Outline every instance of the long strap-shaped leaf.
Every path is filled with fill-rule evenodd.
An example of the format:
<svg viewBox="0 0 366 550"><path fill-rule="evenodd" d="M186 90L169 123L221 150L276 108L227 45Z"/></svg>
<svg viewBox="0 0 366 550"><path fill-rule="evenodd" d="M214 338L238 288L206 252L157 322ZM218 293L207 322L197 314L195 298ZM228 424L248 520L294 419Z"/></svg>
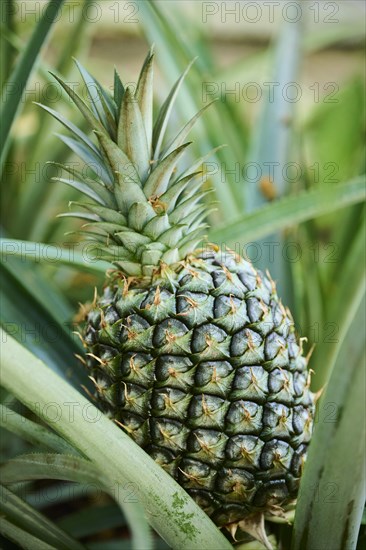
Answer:
<svg viewBox="0 0 366 550"><path fill-rule="evenodd" d="M162 71L168 79L173 75L180 72L193 57L199 53L198 63L193 68L193 73L187 81L187 90L181 90L179 95L177 108L184 120L187 112L195 114L202 106L202 75L205 74L205 80L212 81L217 89L217 94L207 94L212 97L219 93L219 84L225 80L216 78L211 61L211 53L203 38L198 36L194 41L186 41L181 29L186 19L181 17L184 11L184 4L178 18L168 17L169 4L152 1L139 3L143 30L149 41L156 42ZM246 119L238 105L229 100L217 102L215 108L207 111L204 124L197 128L193 148L195 152L195 156L202 155L204 151L222 142L222 125L225 126L226 138L230 146L224 151L220 150L210 162L216 163L217 168L212 176L212 180L220 206L220 212L226 217L239 215L243 209L243 202L242 183L240 178L226 174L225 181L222 181L222 171L218 167L226 166L232 168L245 155L248 137L248 131ZM237 81L235 76L231 81Z"/></svg>
<svg viewBox="0 0 366 550"><path fill-rule="evenodd" d="M173 150L182 145L190 131L194 126L195 124L206 110L217 100L215 99L208 103L189 120L174 139L170 143L163 152L163 156L167 155Z"/></svg>
<svg viewBox="0 0 366 550"><path fill-rule="evenodd" d="M11 239L0 239L0 253L5 262L8 256L14 256L22 259L26 258L31 261L42 262L48 262L50 257L53 264L55 259L59 263L73 266L84 271L105 275L106 271L114 266L107 262L99 260L94 260L92 254L91 250L94 244L88 244L82 245L81 250L69 249L63 248L56 246L28 241L23 241Z"/></svg>
<svg viewBox="0 0 366 550"><path fill-rule="evenodd" d="M294 531L293 550L311 550L315 548L328 548L334 550L352 550L356 548L358 535L365 499L365 463L366 459L365 428L365 359L364 340L357 329L365 325L365 312L366 302L364 298L344 340L329 383L319 403L318 420L314 432L301 484L295 518Z"/></svg>
<svg viewBox="0 0 366 550"><path fill-rule="evenodd" d="M366 176L360 176L348 182L332 186L328 186L313 190L298 193L265 206L239 218L228 224L210 231L209 239L219 244L224 243L231 244L237 240L249 242L285 228L328 213L349 205L364 201L366 197Z"/></svg>
<svg viewBox="0 0 366 550"><path fill-rule="evenodd" d="M153 135L153 140L154 160L158 160L163 141L170 114L176 98L184 79L195 60L194 58L179 78L174 85L166 100L162 106L159 112L158 117L154 126Z"/></svg>
<svg viewBox="0 0 366 550"><path fill-rule="evenodd" d="M20 456L10 460L1 466L1 478L4 485L37 479L55 479L88 483L94 483L102 478L100 474L93 464L87 460L79 457L53 453L34 453Z"/></svg>
<svg viewBox="0 0 366 550"><path fill-rule="evenodd" d="M6 246L0 264L0 277L1 281L0 294L0 312L1 324L35 354L45 359L50 367L66 378L78 388L82 384L88 384L88 380L84 369L79 366L74 354L83 352L81 344L73 334L71 326L68 322L72 315L72 311L45 278L40 271L21 258L21 250L22 246L15 245L20 253L20 257L16 258L9 256L5 251L10 249ZM35 260L39 252L35 242L32 250ZM14 251L14 244L9 244L10 248ZM47 254L47 248L41 252ZM24 338L25 328L27 336ZM66 370L61 370L63 365Z"/></svg>
<svg viewBox="0 0 366 550"><path fill-rule="evenodd" d="M346 334L358 309L359 303L364 291L366 274L365 250L365 238L366 220L364 220L350 242L348 254L340 257L342 265L335 283L329 286L326 312L324 316L323 326L334 327L337 332L335 338L324 338L323 342L316 346L311 359L316 372L313 382L314 389L319 390L327 383L330 376ZM313 308L313 300L310 304ZM362 333L362 325L359 332ZM321 364L321 368L316 366Z"/></svg>
<svg viewBox="0 0 366 550"><path fill-rule="evenodd" d="M69 86L61 79L55 74L51 73L52 75L57 81L73 101L84 117L90 125L92 129L97 130L104 134L108 134L105 128L95 114L89 107L83 99Z"/></svg>
<svg viewBox="0 0 366 550"><path fill-rule="evenodd" d="M126 213L131 204L138 201L145 202L145 197L141 187L141 183L135 167L131 161L121 149L107 136L102 133L96 132L98 139L110 166L117 178L118 182L115 186L116 199L122 212Z"/></svg>
<svg viewBox="0 0 366 550"><path fill-rule="evenodd" d="M302 20L294 22L284 21L279 31L273 59L271 81L276 84L271 91L267 90L260 103L260 115L255 125L247 158L245 160L247 166L257 166L261 176L251 181L246 178L242 183L243 195L247 213L251 212L269 201L263 192L267 182L270 194L272 192L277 198L290 194L292 190L283 177L282 171L287 164L294 159L290 146L293 141L294 124L292 122L297 102L290 102L283 92L288 83L296 82L298 69L301 57ZM290 268L291 264L279 254L275 254L272 263L269 253L272 247L279 245L281 251L286 243L286 236L273 233L266 236L266 244L260 241L258 244L262 252L256 263L257 268L265 270L271 261L271 275L278 283L279 291L285 303L293 310L294 305L293 284ZM301 10L300 2L293 2ZM264 184L263 190L260 184Z"/></svg>
<svg viewBox="0 0 366 550"><path fill-rule="evenodd" d="M31 443L34 445L43 447L54 451L71 454L75 454L76 452L74 448L56 434L43 426L25 417L10 409L4 405L0 404L0 427L4 428Z"/></svg>
<svg viewBox="0 0 366 550"><path fill-rule="evenodd" d="M86 548L57 526L45 516L30 506L15 494L5 487L0 486L0 510L8 519L16 524L20 525L32 535L37 537L41 540L50 545L61 550L82 550Z"/></svg>
<svg viewBox="0 0 366 550"><path fill-rule="evenodd" d="M99 152L95 145L84 132L83 132L75 125L65 117L61 114L57 112L53 109L47 106L37 102L34 103L49 113L57 120L62 124L89 147L97 155L99 155Z"/></svg>
<svg viewBox="0 0 366 550"><path fill-rule="evenodd" d="M144 192L147 198L149 198L153 195L159 196L166 192L171 177L178 161L190 143L187 143L182 145L172 152L159 163L148 179L144 187Z"/></svg>
<svg viewBox="0 0 366 550"><path fill-rule="evenodd" d="M14 542L21 548L25 550L55 550L55 547L48 544L44 542L37 537L31 535L26 531L4 518L2 518L0 524L0 532L5 538Z"/></svg>
<svg viewBox="0 0 366 550"><path fill-rule="evenodd" d="M149 52L146 58L139 77L135 94L140 108L146 133L149 157L151 156L152 138L153 116L153 46Z"/></svg>
<svg viewBox="0 0 366 550"><path fill-rule="evenodd" d="M295 84L301 58L301 50L300 46L302 33L302 21L298 19L297 23L285 21L280 30L274 52L274 58L272 62L272 83L277 83L271 90L267 88L261 103L261 110L258 121L255 125L250 150L246 162L248 166L252 163L260 168L262 176L271 180L276 196L281 196L287 193L286 182L281 173L288 162L292 159L289 148L294 130L293 119L297 101L290 101L284 92L288 84ZM251 211L267 201L259 186L257 181L247 181L242 191L246 196L247 211ZM293 2L300 7L301 2Z"/></svg>
<svg viewBox="0 0 366 550"><path fill-rule="evenodd" d="M80 73L85 84L86 89L90 102L90 107L93 112L94 116L97 117L104 128L108 128L108 123L103 103L100 94L101 88L97 82L83 66L78 60L74 59Z"/></svg>
<svg viewBox="0 0 366 550"><path fill-rule="evenodd" d="M146 179L150 166L150 159L148 147L148 143L144 124L140 108L136 99L133 94L132 89L128 87L125 92L122 102L118 127L118 144L136 168L140 179L143 183Z"/></svg>
<svg viewBox="0 0 366 550"><path fill-rule="evenodd" d="M100 180L95 180L89 177L77 170L72 166L55 162L50 161L46 164L52 165L57 168L61 171L65 171L69 173L72 177L74 179L85 182L103 201L106 205L117 210L117 204L114 196L112 190L113 189L112 184L106 184ZM53 180L57 180L54 176Z"/></svg>
<svg viewBox="0 0 366 550"><path fill-rule="evenodd" d="M131 547L135 550L145 549L150 550L152 546L148 526L143 516L140 503L136 501L128 501L128 494L131 488L125 479L118 487L101 474L99 469L89 461L81 458L58 454L36 454L24 455L10 460L1 467L0 471L3 484L16 483L26 480L49 479L54 479L95 484L115 498L123 510L132 530L133 538ZM140 522L135 520L139 518Z"/></svg>
<svg viewBox="0 0 366 550"><path fill-rule="evenodd" d="M101 161L100 156L96 154L79 139L64 135L56 133L54 134L60 138L60 140L63 142L87 165L89 169L93 171L98 178L102 180L104 184L112 186L113 182L113 175L108 172L108 167Z"/></svg>
<svg viewBox="0 0 366 550"><path fill-rule="evenodd" d="M120 77L115 67L114 72L114 86L113 95L114 101L117 107L117 113L118 119L120 114L120 109L124 93L125 93L125 89Z"/></svg>
<svg viewBox="0 0 366 550"><path fill-rule="evenodd" d="M13 87L10 94L5 85L5 91L8 95L2 97L2 106L0 116L1 121L0 130L0 162L1 172L6 155L9 142L9 134L21 101L22 96L28 80L41 49L64 1L65 0L50 0L43 14L32 35L27 47L16 65L8 83Z"/></svg>

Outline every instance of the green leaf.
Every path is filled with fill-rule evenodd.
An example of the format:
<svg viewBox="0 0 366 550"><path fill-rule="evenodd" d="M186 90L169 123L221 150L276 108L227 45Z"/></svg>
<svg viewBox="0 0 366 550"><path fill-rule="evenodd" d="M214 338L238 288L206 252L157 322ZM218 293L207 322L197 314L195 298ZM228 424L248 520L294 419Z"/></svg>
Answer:
<svg viewBox="0 0 366 550"><path fill-rule="evenodd" d="M194 161L193 165L190 165L188 169L183 172L179 177L180 178L187 175L190 173L196 172L197 170L203 168L201 167L207 163L205 162L210 159L212 160L214 154L222 149L227 145L223 144L212 149L207 153L198 159Z"/></svg>
<svg viewBox="0 0 366 550"><path fill-rule="evenodd" d="M157 160L159 157L165 133L172 109L178 93L184 79L195 60L193 59L179 78L174 85L165 101L160 110L156 121L154 125L153 138L154 160Z"/></svg>
<svg viewBox="0 0 366 550"><path fill-rule="evenodd" d="M91 110L84 100L69 86L60 78L55 74L51 73L52 75L57 81L65 91L75 104L86 120L89 124L92 129L97 130L102 133L106 133L106 130L103 124L101 123L95 110ZM93 101L90 106L94 107Z"/></svg>
<svg viewBox="0 0 366 550"><path fill-rule="evenodd" d="M315 427L301 484L295 518L293 544L293 550L311 550L316 547L321 548L332 548L332 550L355 549L365 500L365 406L364 392L365 384L365 375L364 370L365 360L364 339L359 337L358 326L365 326L366 302L364 298L343 342L332 375L318 406L318 422Z"/></svg>
<svg viewBox="0 0 366 550"><path fill-rule="evenodd" d="M74 354L82 353L82 348L77 338L73 333L73 327L70 319L71 313L62 300L43 277L38 267L31 269L30 265L24 264L24 257L22 258L21 246L15 245L13 241L8 241L3 250L0 271L2 281L1 288L1 326L15 337L40 358L47 360L50 366L77 386L84 384L88 385L88 380L84 371L78 363ZM34 243L34 247L26 249L35 262L38 256L38 245ZM19 259L14 258L8 253L9 249L13 250L17 248ZM38 285L44 281L43 294L39 290ZM47 246L43 252L47 258L48 252Z"/></svg>
<svg viewBox="0 0 366 550"><path fill-rule="evenodd" d="M35 102L35 105L37 105L49 113L65 127L73 133L77 137L98 156L100 156L99 152L95 145L85 133L83 132L75 125L65 117L56 111L49 107L40 103Z"/></svg>
<svg viewBox="0 0 366 550"><path fill-rule="evenodd" d="M246 210L249 212L268 202L268 198L263 194L261 183L266 184L277 198L286 195L292 190L286 188L283 170L287 163L294 160L293 152L290 148L293 140L294 126L293 122L297 101L290 101L284 91L290 82L295 85L298 75L298 69L301 58L301 40L303 24L300 17L296 22L284 21L279 29L278 36L272 54L270 86L266 86L260 106L260 115L254 126L249 152L245 162L249 165L255 166L260 176L254 180L243 182ZM266 246L261 240L256 244L261 248L261 253L254 265L264 271L271 261L271 275L278 283L279 292L285 302L292 310L294 301L292 286L292 280L289 263L285 261L282 254L276 254L271 260L271 252L274 246L279 246L279 250L283 250L286 244L286 237L274 232L266 237ZM300 3L296 2L297 9L301 9ZM299 93L295 87L295 94Z"/></svg>
<svg viewBox="0 0 366 550"><path fill-rule="evenodd" d="M144 192L147 198L154 196L159 196L164 193L165 193L168 187L170 179L177 164L180 158L191 143L187 143L182 145L173 151L158 164L149 177L144 186Z"/></svg>
<svg viewBox="0 0 366 550"><path fill-rule="evenodd" d="M116 224L120 230L127 224L127 220L120 212L115 209L89 203L83 203L76 201L72 201L69 205L76 205L83 208L87 209L99 218L111 223Z"/></svg>
<svg viewBox="0 0 366 550"><path fill-rule="evenodd" d="M159 199L162 203L167 205L167 211L170 212L174 211L176 204L180 202L181 197L186 196L188 193L193 191L194 193L202 187L203 179L202 172L197 171L182 178L177 180L169 186L168 190L164 194L159 197ZM192 181L197 178L200 177L202 181Z"/></svg>
<svg viewBox="0 0 366 550"><path fill-rule="evenodd" d="M0 114L1 123L0 132L0 145L1 155L0 160L1 172L4 163L9 145L9 139L10 131L20 105L24 90L39 54L42 47L46 40L52 26L65 0L50 0L28 43L26 48L15 66L12 74L9 79L9 84L13 86L12 92L7 94L2 97L2 106Z"/></svg>
<svg viewBox="0 0 366 550"><path fill-rule="evenodd" d="M12 239L0 239L0 249L1 255L8 256L13 256L32 261L46 263L51 261L51 263L58 263L72 266L77 269L88 272L93 272L97 274L105 274L107 270L113 266L109 263L93 258L91 253L93 246L89 244L83 243L81 252L71 248L68 249L43 243L36 243L28 241L23 241Z"/></svg>
<svg viewBox="0 0 366 550"><path fill-rule="evenodd" d="M54 428L92 461L95 467L99 468L112 487L122 487L126 481L135 483L137 500L144 506L145 512L151 524L171 546L177 548L188 547L192 550L206 548L230 549L231 545L214 525L206 514L198 507L184 490L131 439L80 394L56 375L41 362L11 338L3 336L3 347L1 361L3 386L29 407L36 402L42 410L47 403L53 402L58 403L61 413L60 421L55 424ZM75 410L73 423L69 422L65 403L75 402L80 404ZM98 418L98 422L89 422L88 418ZM28 382L26 387L22 382L26 375ZM87 405L89 414L82 414ZM159 515L153 512L159 508Z"/></svg>
<svg viewBox="0 0 366 550"><path fill-rule="evenodd" d="M1 466L0 470L2 483L6 485L24 481L44 479L54 479L78 482L79 483L99 483L101 487L104 481L103 477L96 467L88 460L75 456L70 456L62 454L44 453L36 453L32 454L26 454L10 460ZM43 419L50 421L47 417L47 413L43 413ZM70 414L70 403L68 403Z"/></svg>
<svg viewBox="0 0 366 550"><path fill-rule="evenodd" d="M49 187L49 176L53 171L46 168L45 163L50 160L52 151L52 159L61 162L65 162L69 154L60 140L54 135L55 121L50 117L48 112L36 109L33 114L36 116L33 135L26 142L26 149L24 153L28 166L37 166L42 167L39 177L35 178L32 171L25 176L20 197L9 188L9 200L13 205L16 215L12 221L11 228L14 237L22 237L26 235L29 239L41 241L52 236L55 226L53 213L58 207L63 198L61 189L57 186ZM90 33L86 33L89 23L84 15L90 0L85 0L78 4L73 12L73 25L69 25L67 41L63 41L62 48L56 48L52 69L42 59L37 66L37 73L45 84L54 87L55 82L49 71L50 70L61 76L68 77L73 66L72 61L72 56L84 51L90 40ZM78 113L74 113L74 124L85 133L86 123L80 117ZM22 51L24 47L25 39L11 35L10 39L15 43L15 48ZM43 101L48 105L52 106L53 100L44 96ZM70 105L69 98L63 93L61 101ZM65 22L65 17L60 18L59 29ZM16 188L18 183L16 177L12 182Z"/></svg>
<svg viewBox="0 0 366 550"><path fill-rule="evenodd" d="M38 538L30 534L26 531L18 527L6 519L1 517L0 528L0 532L3 536L17 544L21 548L25 550L55 550L55 547L48 544L44 542Z"/></svg>
<svg viewBox="0 0 366 550"><path fill-rule="evenodd" d="M108 187L101 182L88 177L74 169L73 167L53 162L48 163L67 172L72 176L72 181L77 177L77 183L82 182L83 184L83 190L85 185L95 194L102 200L105 205L115 210L118 209L116 201L109 185ZM57 181L55 176L52 180Z"/></svg>
<svg viewBox="0 0 366 550"><path fill-rule="evenodd" d="M127 539L123 540L119 539L111 539L107 541L105 540L102 542L90 542L88 545L89 550L130 550L130 543ZM154 550L170 550L169 546L161 540L159 540L159 545L154 545Z"/></svg>
<svg viewBox="0 0 366 550"><path fill-rule="evenodd" d="M155 217L151 210L151 205L147 202L137 202L132 205L128 213L128 229L134 230L138 232L141 232L144 225L150 221L154 217ZM132 240L136 240L136 242L151 242L146 236L142 234L136 233L135 236ZM127 231L132 234L133 236L133 231ZM126 232L123 233L122 237L126 235Z"/></svg>
<svg viewBox="0 0 366 550"><path fill-rule="evenodd" d="M108 132L112 139L116 140L117 132L117 124L116 120L117 114L117 108L114 101L106 90L101 86L97 86L97 93L104 110L106 121L106 125Z"/></svg>
<svg viewBox="0 0 366 550"><path fill-rule="evenodd" d="M12 44L7 41L7 34L11 32L14 27L15 12L13 0L6 0L0 3L0 14L2 26L0 40L0 89L2 90L5 83L8 80L13 60L14 53L14 49Z"/></svg>
<svg viewBox="0 0 366 550"><path fill-rule="evenodd" d="M276 85L271 88L267 86L262 102L260 116L253 133L251 148L246 159L246 163L254 163L260 166L260 172L263 178L270 178L274 187L276 196L280 196L288 191L285 187L285 181L282 174L283 168L290 159L290 146L293 133L293 126L292 122L297 101L289 101L284 92L285 87L290 83L296 82L300 58L300 45L302 22L299 18L296 22L285 21L279 32L271 66L273 72L270 79ZM246 207L250 211L267 201L265 197L261 192L258 180L254 182L245 182Z"/></svg>
<svg viewBox="0 0 366 550"><path fill-rule="evenodd" d="M126 215L130 206L135 202L145 202L145 197L141 187L141 181L134 165L128 157L116 143L103 134L97 133L99 141L110 166L117 180L114 190L119 209Z"/></svg>
<svg viewBox="0 0 366 550"><path fill-rule="evenodd" d="M146 180L150 167L150 159L146 131L138 102L133 93L132 88L128 87L125 91L122 102L118 127L118 144L128 158L134 165L139 175L139 179L143 182Z"/></svg>
<svg viewBox="0 0 366 550"><path fill-rule="evenodd" d="M0 486L0 511L7 519L25 530L30 534L50 545L61 550L81 550L85 547L74 539L59 527L39 512L34 509L20 498L5 487Z"/></svg>
<svg viewBox="0 0 366 550"><path fill-rule="evenodd" d="M100 217L98 215L89 213L81 212L66 212L68 213L63 213L58 215L59 218L66 217L70 217L82 219L82 220L93 221L97 222L100 221Z"/></svg>
<svg viewBox="0 0 366 550"><path fill-rule="evenodd" d="M338 270L337 278L330 279L327 286L327 305L324 325L333 326L336 330L336 336L320 343L315 348L312 358L313 363L316 367L316 374L313 380L313 384L316 389L322 388L327 382L331 373L344 338L354 317L365 290L365 276L366 272L365 253L365 231L366 223L364 219L349 245L349 251L347 255L339 258L343 265ZM363 340L362 328L358 333L358 337Z"/></svg>
<svg viewBox="0 0 366 550"><path fill-rule="evenodd" d="M184 122L189 112L191 117L209 100L220 97L215 106L206 113L204 124L197 125L194 132L193 148L196 156L200 156L207 150L223 142L222 128L225 127L225 142L229 143L229 147L221 150L210 160L211 172L210 178L214 186L219 202L220 215L225 216L239 215L243 207L242 179L237 177L238 160L243 158L247 150L248 130L242 103L241 106L222 90L226 84L229 89L236 88L237 76L229 83L215 74L211 50L197 21L187 15L183 6L176 4L178 11L170 10L167 4L152 1L139 3L139 9L142 17L141 22L148 40L156 43L160 68L169 83L173 81L187 65L192 58L198 54L197 61L191 69L189 78L177 97L176 106L177 113ZM201 86L203 74L206 87ZM234 175L227 172L226 168L233 170ZM207 90L213 88L214 92Z"/></svg>
<svg viewBox="0 0 366 550"><path fill-rule="evenodd" d="M146 134L149 159L151 158L152 139L153 117L153 55L154 57L153 48L151 48L146 58L139 77L135 95L139 105Z"/></svg>
<svg viewBox="0 0 366 550"><path fill-rule="evenodd" d="M187 136L192 128L202 115L216 100L216 99L210 102L206 105L191 118L178 134L171 142L166 148L161 156L165 157L175 149L183 144Z"/></svg>
<svg viewBox="0 0 366 550"><path fill-rule="evenodd" d="M82 181L75 180L75 179L59 177L55 177L51 180L60 182L70 186L79 191L90 198L94 200L99 204L103 206L107 206L103 199L87 184Z"/></svg>
<svg viewBox="0 0 366 550"><path fill-rule="evenodd" d="M76 454L75 449L59 436L53 432L39 424L17 413L4 405L0 405L0 427L10 431L34 445L44 447L50 450L56 451L60 453Z"/></svg>
<svg viewBox="0 0 366 550"><path fill-rule="evenodd" d="M361 176L350 181L334 186L324 186L316 190L304 191L279 200L273 203L266 205L227 224L209 231L209 239L219 245L223 244L232 245L236 242L242 244L261 238L272 233L334 211L349 205L364 201L366 197L365 176Z"/></svg>
<svg viewBox="0 0 366 550"><path fill-rule="evenodd" d="M76 65L83 79L88 95L90 101L90 105L94 115L98 118L100 122L104 129L108 129L109 127L108 119L107 119L105 107L100 94L101 90L101 86L95 79L78 60L74 59ZM69 96L70 94L68 90ZM74 98L75 104L76 102Z"/></svg>
<svg viewBox="0 0 366 550"><path fill-rule="evenodd" d="M99 178L106 184L113 184L113 179L110 173L107 169L105 165L101 160L101 157L88 147L84 143L78 139L75 139L71 137L56 133L55 135L75 153L95 174Z"/></svg>
<svg viewBox="0 0 366 550"><path fill-rule="evenodd" d="M1 479L4 484L16 483L24 480L55 479L97 484L101 490L109 492L115 499L123 511L132 530L133 539L132 548L136 550L144 549L148 550L152 547L150 533L138 500L128 500L126 495L131 487L124 481L124 487L117 487L113 484L90 462L81 458L58 454L33 454L31 455L24 455L8 461L0 469Z"/></svg>
<svg viewBox="0 0 366 550"><path fill-rule="evenodd" d="M115 67L114 72L114 100L117 106L118 112L118 117L119 117L121 105L124 93L125 92L123 84L119 75Z"/></svg>

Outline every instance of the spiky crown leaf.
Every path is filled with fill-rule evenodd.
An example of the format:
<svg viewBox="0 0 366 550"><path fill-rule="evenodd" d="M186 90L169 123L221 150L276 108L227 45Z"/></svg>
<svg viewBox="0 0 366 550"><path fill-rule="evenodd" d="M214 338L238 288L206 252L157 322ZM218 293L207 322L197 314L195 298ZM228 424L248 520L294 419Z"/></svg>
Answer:
<svg viewBox="0 0 366 550"><path fill-rule="evenodd" d="M204 178L201 171L197 171L205 157L194 163L194 167L176 176L177 165L190 143L185 143L187 135L208 104L192 118L164 149L164 137L173 105L180 87L192 63L187 68L174 85L153 125L153 51L150 50L144 62L135 91L130 87L125 88L117 72L114 73L114 92L112 97L80 63L76 62L87 91L90 106L63 80L53 74L94 131L97 144L73 124L51 108L41 105L69 130L74 136L59 136L82 160L93 173L90 178L78 171L63 165L70 177L54 178L79 190L93 202L72 202L82 211L73 211L62 215L77 217L87 221L82 232L86 239L93 241L98 256L113 263L127 276L151 278L159 265L176 263L193 251L202 238L206 208L200 201L204 193L201 188Z"/></svg>

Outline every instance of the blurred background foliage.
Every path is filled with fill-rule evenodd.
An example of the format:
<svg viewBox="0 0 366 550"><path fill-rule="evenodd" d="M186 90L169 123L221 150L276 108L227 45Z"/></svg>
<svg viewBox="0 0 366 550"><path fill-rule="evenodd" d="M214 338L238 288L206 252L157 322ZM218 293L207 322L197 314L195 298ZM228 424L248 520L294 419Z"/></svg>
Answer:
<svg viewBox="0 0 366 550"><path fill-rule="evenodd" d="M217 99L192 132L194 155L202 156L222 144L227 144L210 156L204 166L210 174L207 185L215 190L207 200L218 202L210 220L214 229L207 238L247 254L258 267L268 269L278 284L285 305L290 306L300 333L308 339L307 351L315 345L312 361L314 390L322 388L332 372L351 326L361 342L364 338L363 327L351 325L364 294L364 205L360 199L362 175L365 171L365 127L364 4L358 1L293 3L285 13L281 6L257 3L257 8L238 2L142 1L65 1L36 62L22 97L2 161L1 188L2 237L31 242L23 245L29 261L24 262L6 253L1 264L2 284L2 324L10 333L77 386L88 383L73 354L80 353L80 345L72 332L73 316L79 302L92 301L91 288L103 285L103 274L66 262L62 265L54 259L52 246L41 258L32 241L69 248L78 240L76 220L57 217L79 193L51 179L61 171L46 162L79 163L57 134L68 135L65 129L34 102L52 107L83 128L85 126L48 71L63 75L69 83L80 83L72 57L76 57L107 89L112 90L114 65L124 81L134 84L150 43L156 43L156 104L161 104L171 86L190 61L197 56L179 96L174 120L179 126L210 101ZM3 106L11 104L16 93L12 76L26 50L47 2L2 1L1 6L1 81ZM60 521L75 536L90 536L100 528L119 526L120 516L109 512L113 505L107 500L95 521L82 522L79 509ZM4 458L14 456L22 446L17 438L8 438ZM23 341L18 328L26 325L28 335ZM79 90L85 99L87 91L79 84Z"/></svg>

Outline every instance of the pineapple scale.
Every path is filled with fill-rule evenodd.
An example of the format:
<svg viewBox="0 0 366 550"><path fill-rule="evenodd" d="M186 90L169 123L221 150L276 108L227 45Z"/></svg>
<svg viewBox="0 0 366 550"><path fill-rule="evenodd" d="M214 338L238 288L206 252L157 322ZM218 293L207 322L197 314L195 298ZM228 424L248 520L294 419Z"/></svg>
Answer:
<svg viewBox="0 0 366 550"><path fill-rule="evenodd" d="M245 260L232 253L212 250L194 256L177 270L175 287L161 280L146 288L121 283L108 283L102 296L89 313L83 336L89 354L88 363L95 381L97 398L103 409L156 461L169 472L219 526L241 519L253 511L267 511L274 505L285 505L296 496L312 428L315 402L309 388L307 364L295 335L292 319L279 300L273 282Z"/></svg>

